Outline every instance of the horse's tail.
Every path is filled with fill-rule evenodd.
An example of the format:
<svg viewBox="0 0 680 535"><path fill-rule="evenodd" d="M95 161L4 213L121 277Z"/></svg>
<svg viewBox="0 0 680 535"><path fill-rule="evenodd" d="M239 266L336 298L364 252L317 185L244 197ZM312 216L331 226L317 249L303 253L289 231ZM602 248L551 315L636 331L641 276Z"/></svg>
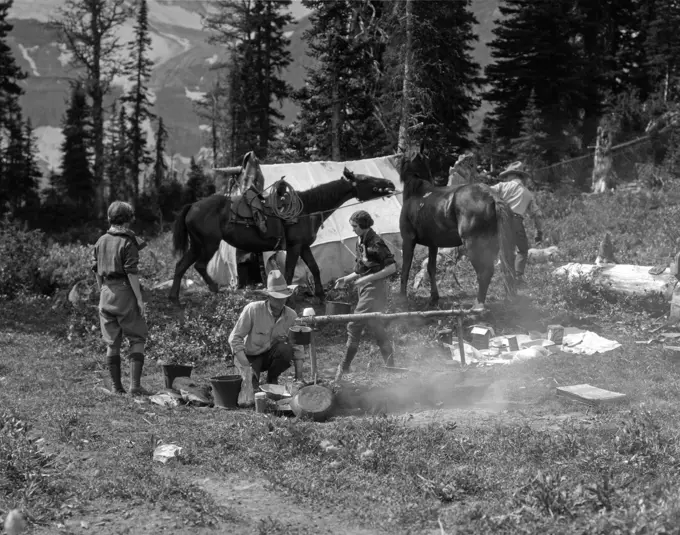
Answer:
<svg viewBox="0 0 680 535"><path fill-rule="evenodd" d="M189 237L186 222L186 216L193 204L187 204L182 209L175 221L173 228L173 250L175 255L186 252L189 244Z"/></svg>
<svg viewBox="0 0 680 535"><path fill-rule="evenodd" d="M515 241L512 218L514 217L512 211L507 203L495 197L495 205L499 243L500 267L505 289L508 295L514 295L516 290L516 278L514 266L514 257Z"/></svg>

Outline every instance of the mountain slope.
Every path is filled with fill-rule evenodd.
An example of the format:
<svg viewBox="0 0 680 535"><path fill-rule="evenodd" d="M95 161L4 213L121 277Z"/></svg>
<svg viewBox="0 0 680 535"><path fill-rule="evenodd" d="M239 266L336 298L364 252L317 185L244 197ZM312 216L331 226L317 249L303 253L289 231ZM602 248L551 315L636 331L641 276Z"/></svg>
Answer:
<svg viewBox="0 0 680 535"><path fill-rule="evenodd" d="M213 64L224 59L224 49L207 43L208 33L202 30L201 17L206 14L209 3L190 0L149 0L149 19L152 41L151 56L155 63L150 88L155 97L154 113L163 118L170 133L168 151L178 155L178 165L185 165L189 156L196 154L207 142L201 120L195 112L195 100L209 88L214 77ZM59 154L53 152L60 144L60 126L66 107L70 84L79 74L68 64L69 56L57 33L48 24L65 0L15 0L9 18L15 29L9 34L9 44L20 67L28 74L22 104L26 114L32 120L38 141L44 171L56 167L59 161ZM305 68L311 63L302 34L310 25L309 17L303 16L289 28L293 61L283 78L292 86L298 88L304 84ZM480 38L472 54L484 66L490 61L487 44L491 37L491 31L499 0L473 0L473 10L479 20L477 31ZM293 120L298 108L289 100L281 106L287 123ZM133 21L129 20L121 30L120 37L125 42L133 37ZM120 79L115 81L114 91L109 101L118 96L128 82ZM297 1L293 6L293 14L303 15L308 11ZM476 128L481 120L479 112L471 121Z"/></svg>

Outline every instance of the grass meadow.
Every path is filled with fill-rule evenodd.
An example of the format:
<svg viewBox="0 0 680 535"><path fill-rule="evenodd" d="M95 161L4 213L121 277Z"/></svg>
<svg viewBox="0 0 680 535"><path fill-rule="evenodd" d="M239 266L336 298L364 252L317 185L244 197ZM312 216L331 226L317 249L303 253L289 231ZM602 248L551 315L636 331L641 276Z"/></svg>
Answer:
<svg viewBox="0 0 680 535"><path fill-rule="evenodd" d="M372 405L362 412L316 423L246 410L231 411L185 406L169 409L127 396L109 396L100 389L107 379L96 311L96 293L75 308L64 297L74 282L90 275L88 245L33 244L40 237L5 231L0 237L0 288L4 294L0 309L0 517L16 507L25 513L31 533L254 533L263 534L362 533L678 533L680 524L680 353L664 349L658 335L670 307L659 297L623 297L583 280L565 281L550 276L555 265L532 265L527 272L528 289L513 303L503 301L500 279L491 283L489 322L498 334L544 330L551 323L582 327L620 342L623 347L601 355L584 356L562 353L505 366L459 369L437 343L436 332L448 323L435 320L392 324L397 347L397 365L411 371L398 373L381 370L375 345L365 341L355 362L354 384L373 392ZM679 235L680 191L569 197L546 194L539 198L546 218L545 235L561 249L561 261L594 262L604 232L611 232L618 262L652 266L667 261ZM155 358L183 358L196 364L192 377L204 382L228 369L228 334L243 304L256 297L251 291L210 294L199 283L197 291L183 295L182 313L168 305L166 291L149 290L149 322L152 332L143 382L151 391L163 388L163 376ZM472 301L476 286L473 269L465 262L440 266L442 308ZM174 268L169 235L160 236L142 254L145 287L170 278ZM593 408L556 396L556 386L585 383L627 394L622 402ZM326 325L318 330L320 370L327 376L343 354L345 337L342 327ZM165 465L152 459L159 442L183 447L179 460ZM430 290L426 285L409 296L413 309L425 308ZM22 261L10 260L10 249L28 255ZM449 271L454 270L464 290L457 288ZM392 282L393 295L399 290L396 276ZM187 276L199 282L193 268Z"/></svg>

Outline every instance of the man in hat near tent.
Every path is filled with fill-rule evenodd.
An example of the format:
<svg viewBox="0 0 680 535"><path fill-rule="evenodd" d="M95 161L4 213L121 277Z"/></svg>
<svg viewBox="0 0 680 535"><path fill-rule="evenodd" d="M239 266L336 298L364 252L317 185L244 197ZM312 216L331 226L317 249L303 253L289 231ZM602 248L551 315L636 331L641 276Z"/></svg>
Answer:
<svg viewBox="0 0 680 535"><path fill-rule="evenodd" d="M508 204L513 213L513 226L518 254L515 259L515 269L518 285L525 286L524 275L528 255L529 245L523 221L525 214L530 214L536 229L535 243L539 245L542 241L542 226L541 213L535 201L533 193L528 190L524 181L531 177L523 163L519 161L510 164L498 177L506 180L490 187L500 198Z"/></svg>
<svg viewBox="0 0 680 535"><path fill-rule="evenodd" d="M268 276L266 289L260 290L268 299L250 303L244 307L229 337L229 342L233 352L235 364L241 371L244 381L242 388L246 395L239 398L240 402L251 402L249 392L258 392L261 371L267 371L267 383L277 385L279 376L295 362L296 366L296 380L298 377L299 364L305 358L301 347L291 345L288 341L288 331L295 323L298 313L285 305L286 301L292 294L297 285L287 285L285 278L279 270L272 270Z"/></svg>

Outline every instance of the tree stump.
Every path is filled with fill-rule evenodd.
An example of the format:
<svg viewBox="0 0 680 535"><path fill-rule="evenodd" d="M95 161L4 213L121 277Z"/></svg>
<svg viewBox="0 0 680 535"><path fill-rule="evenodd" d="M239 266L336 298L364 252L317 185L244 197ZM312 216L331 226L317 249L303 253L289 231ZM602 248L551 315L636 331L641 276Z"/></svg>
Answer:
<svg viewBox="0 0 680 535"><path fill-rule="evenodd" d="M612 157L611 150L613 138L613 132L608 120L604 119L597 129L596 146L594 157L594 166L592 176L592 189L593 193L602 193L613 187L615 183L615 175L612 166Z"/></svg>

